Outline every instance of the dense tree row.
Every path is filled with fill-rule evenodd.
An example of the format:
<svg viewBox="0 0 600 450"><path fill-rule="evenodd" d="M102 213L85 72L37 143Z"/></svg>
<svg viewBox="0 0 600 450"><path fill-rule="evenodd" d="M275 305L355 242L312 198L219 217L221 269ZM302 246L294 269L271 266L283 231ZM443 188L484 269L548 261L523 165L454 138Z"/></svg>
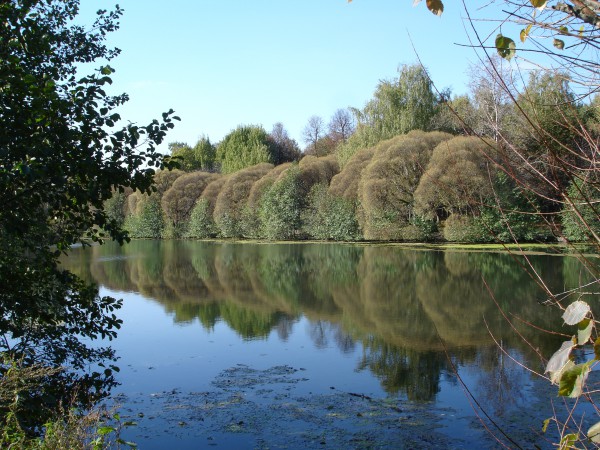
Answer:
<svg viewBox="0 0 600 450"><path fill-rule="evenodd" d="M443 132L411 131L355 153L341 171L335 154L324 157L306 156L298 162L281 164L260 163L229 174L200 171L160 171L156 176L157 191L151 194L133 193L115 196L106 205L106 212L122 223L132 236L142 238L233 238L359 240L395 240L508 241L515 237L522 240L547 239L541 216L535 214L540 207L520 194L515 182L498 169L494 160L499 157L495 143L475 137L454 136ZM506 224L509 219L511 228L507 230Z"/></svg>
<svg viewBox="0 0 600 450"><path fill-rule="evenodd" d="M396 80L382 80L366 107L335 111L327 128L320 117L311 117L303 133L307 147L303 156L280 122L275 125L270 135L260 126L239 126L215 146L204 136L193 148L181 143L171 144L171 151L181 170L156 174L157 191L151 195L118 193L106 205L106 211L134 237L157 237L358 240L439 240L470 242L547 240L561 233L569 240L583 240L600 230L594 205L600 195L594 159L590 156L587 170L572 170L569 176L556 176L557 164L585 167L585 151L572 151L589 145L589 136L598 136L599 115L597 104L578 104L563 75L533 72L514 102L504 87L513 75L497 60L501 73L483 64L472 69L469 95L451 99L449 93L435 94L427 73L421 66L403 66Z"/></svg>

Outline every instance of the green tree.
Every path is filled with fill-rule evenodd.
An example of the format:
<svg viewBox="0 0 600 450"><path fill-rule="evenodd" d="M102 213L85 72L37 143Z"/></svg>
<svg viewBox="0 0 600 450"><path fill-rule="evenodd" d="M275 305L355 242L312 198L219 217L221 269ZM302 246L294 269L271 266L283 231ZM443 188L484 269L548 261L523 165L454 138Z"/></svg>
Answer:
<svg viewBox="0 0 600 450"><path fill-rule="evenodd" d="M374 94L374 98L369 101L362 110L353 108L357 123L356 131L346 142L337 149L342 165L360 148L371 147L383 140L418 129L426 131L430 129L431 122L436 112L438 99L433 89L432 83L425 69L419 65L403 65L399 70L399 75L397 79L380 81Z"/></svg>
<svg viewBox="0 0 600 450"><path fill-rule="evenodd" d="M226 135L217 147L216 157L221 166L221 172L227 174L261 163L273 163L275 160L276 149L272 140L266 132L261 126L240 126Z"/></svg>
<svg viewBox="0 0 600 450"><path fill-rule="evenodd" d="M45 422L44 414L61 400L70 397L76 385L81 400L101 397L114 381L111 366L102 372L88 370L89 366L115 357L110 348L85 343L100 337L114 338L121 322L112 313L121 303L110 297L99 297L97 289L84 283L71 273L60 268L57 261L60 252L77 242L98 241L107 236L123 241L126 236L119 227L118 218L110 216L102 206L115 192L130 188L150 193L155 169L163 166L163 157L155 149L163 140L175 117L169 112L145 127L129 123L121 126L117 108L127 101L127 94L109 96L104 89L111 84L112 68L106 64L90 75L81 76L85 64L111 61L120 52L106 47L106 35L116 29L122 10L100 11L90 30L74 22L80 3L76 0L30 0L5 2L0 5L0 169L0 292L0 333L5 337L0 344L1 353L25 366L37 364L69 368L41 380L34 389L21 394L17 413L23 425L34 428ZM8 366L1 364L0 375ZM7 404L0 404L0 409L6 411Z"/></svg>
<svg viewBox="0 0 600 450"><path fill-rule="evenodd" d="M211 171L215 169L216 149L208 137L202 136L198 141L193 148L184 143L178 142L169 143L170 156L174 158L178 166L184 171L189 172L198 170Z"/></svg>

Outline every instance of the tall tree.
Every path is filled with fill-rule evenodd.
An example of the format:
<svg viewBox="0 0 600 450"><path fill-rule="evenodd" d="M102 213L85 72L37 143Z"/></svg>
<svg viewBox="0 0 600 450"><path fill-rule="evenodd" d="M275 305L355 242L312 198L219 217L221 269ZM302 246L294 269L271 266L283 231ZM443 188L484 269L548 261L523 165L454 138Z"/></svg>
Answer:
<svg viewBox="0 0 600 450"><path fill-rule="evenodd" d="M302 137L304 141L307 146L307 150L311 150L316 153L317 151L317 145L320 139L324 137L325 133L325 128L323 120L321 117L314 115L309 118L307 123L302 132Z"/></svg>
<svg viewBox="0 0 600 450"><path fill-rule="evenodd" d="M332 116L328 125L329 135L336 143L345 142L351 135L354 131L356 126L354 118L351 112L347 109L337 109Z"/></svg>
<svg viewBox="0 0 600 450"><path fill-rule="evenodd" d="M281 122L277 122L273 126L270 136L275 145L274 165L278 165L286 162L298 160L300 156L300 150L298 144L294 139L290 138L288 133L284 126Z"/></svg>
<svg viewBox="0 0 600 450"><path fill-rule="evenodd" d="M99 298L97 290L58 266L58 255L76 242L99 241L108 236L121 242L126 238L117 220L103 210L103 202L127 187L150 193L154 168L163 167L163 156L155 150L176 118L171 111L146 126L131 124L119 125L121 118L117 110L128 98L126 94L111 96L104 90L111 82L112 68L106 64L87 76L80 75L89 63L112 60L120 51L106 47L107 34L117 29L122 10L118 7L113 11L99 10L95 23L88 29L74 21L79 7L79 0L30 0L2 2L0 8L0 173L0 301L0 352L27 367L35 364L71 368L42 379L34 390L19 392L18 415L22 423L34 427L45 422L36 406L44 402L49 409L77 385L81 398L105 395L104 387L115 383L110 366L102 373L87 370L90 365L115 357L112 349L84 343L99 337L113 338L121 322L112 313L121 303L110 297ZM7 365L0 365L0 376L8 369ZM0 403L0 410L6 411L7 403ZM95 392L86 391L86 387L95 386Z"/></svg>
<svg viewBox="0 0 600 450"><path fill-rule="evenodd" d="M276 149L271 139L262 126L245 126L241 125L227 135L223 139L217 147L216 159L221 165L221 171L227 174L264 162L272 163L275 158Z"/></svg>
<svg viewBox="0 0 600 450"><path fill-rule="evenodd" d="M399 75L397 79L380 81L373 98L367 103L363 109L351 108L357 120L356 130L346 143L338 148L337 152L342 164L346 162L354 153L362 148L374 146L380 141L418 129L425 131L431 129L431 122L435 115L438 98L433 90L432 83L425 69L419 65L404 65L399 70Z"/></svg>

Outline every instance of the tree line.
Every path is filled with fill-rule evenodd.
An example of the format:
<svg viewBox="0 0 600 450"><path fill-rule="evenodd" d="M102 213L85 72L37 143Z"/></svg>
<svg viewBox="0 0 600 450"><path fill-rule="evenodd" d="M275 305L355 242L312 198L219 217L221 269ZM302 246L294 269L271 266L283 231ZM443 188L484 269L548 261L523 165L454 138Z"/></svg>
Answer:
<svg viewBox="0 0 600 450"><path fill-rule="evenodd" d="M304 133L307 146L303 154L280 122L268 133L260 126L238 126L216 146L203 136L194 147L181 143L170 144L172 161L179 163L179 170L159 171L155 176L156 191L150 194L137 191L117 193L105 203L105 211L135 238L219 238L407 241L496 242L553 240L559 235L578 242L600 231L600 225L594 219L594 201L600 198L595 171L575 170L573 176L559 178L560 190L582 200L577 208L556 197L543 181L552 176L556 164L551 157L556 151L579 168L591 136L598 136L599 124L598 97L590 103L577 102L565 75L533 72L514 103L500 86L501 78L485 65L472 69L469 95L451 97L450 92L436 93L424 67L415 65L401 67L397 79L381 81L370 101L362 109L336 110L329 124L329 135L319 135L324 122L316 116L310 118ZM506 149L519 147L521 162ZM540 126L550 142L539 143ZM511 78L508 68L502 79ZM583 150L569 153L573 146ZM535 124L525 119L536 116Z"/></svg>

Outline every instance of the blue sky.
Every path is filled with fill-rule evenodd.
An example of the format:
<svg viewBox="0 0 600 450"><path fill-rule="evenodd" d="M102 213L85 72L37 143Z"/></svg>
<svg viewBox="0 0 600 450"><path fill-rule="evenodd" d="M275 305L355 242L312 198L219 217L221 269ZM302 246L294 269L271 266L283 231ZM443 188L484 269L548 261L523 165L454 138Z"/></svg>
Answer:
<svg viewBox="0 0 600 450"><path fill-rule="evenodd" d="M118 3L125 10L120 29L111 35L110 43L123 51L111 65L117 70L113 77L115 91L129 93L131 100L121 111L124 118L142 125L172 107L182 119L166 140L193 143L204 133L215 143L239 124L260 124L269 132L275 122L280 121L303 148L301 132L311 115L319 115L327 122L336 109L350 106L361 107L370 99L379 80L393 78L399 65L418 61L413 45L439 88L451 87L455 94L466 93L467 66L477 58L472 50L454 44L466 42L460 4L446 1L446 10L442 17L436 17L427 10L424 2L413 8L411 0L306 0L175 0L169 2L150 0L122 0ZM97 9L113 4L98 0L82 0L81 19L89 23Z"/></svg>

